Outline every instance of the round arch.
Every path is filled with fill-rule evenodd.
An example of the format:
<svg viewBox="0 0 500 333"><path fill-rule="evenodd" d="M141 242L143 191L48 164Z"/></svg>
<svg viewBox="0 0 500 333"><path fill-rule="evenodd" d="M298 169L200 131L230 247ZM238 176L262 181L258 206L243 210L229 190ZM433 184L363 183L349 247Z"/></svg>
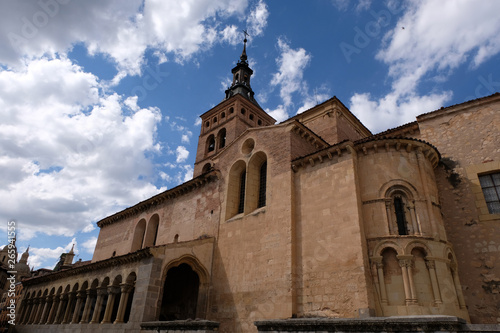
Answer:
<svg viewBox="0 0 500 333"><path fill-rule="evenodd" d="M185 316L193 316L197 318L205 318L207 309L209 282L209 275L208 271L200 262L196 257L186 254L174 260L172 260L165 265L162 276L163 285L158 302L157 313L156 318L163 320L173 318L167 318L168 314L167 311L169 299L164 298L168 288L167 283L176 283L175 280L181 278L183 279L179 286L186 293L187 299L191 299L190 311L186 312ZM170 271L173 276L168 276Z"/></svg>

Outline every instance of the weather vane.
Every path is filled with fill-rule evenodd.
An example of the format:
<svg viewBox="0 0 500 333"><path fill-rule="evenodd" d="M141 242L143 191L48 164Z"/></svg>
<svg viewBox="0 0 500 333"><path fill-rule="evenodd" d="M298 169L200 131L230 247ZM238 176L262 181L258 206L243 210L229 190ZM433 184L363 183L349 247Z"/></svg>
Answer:
<svg viewBox="0 0 500 333"><path fill-rule="evenodd" d="M247 38L245 37L249 36L249 35L246 30L243 30L244 36L244 42L246 43L247 42Z"/></svg>

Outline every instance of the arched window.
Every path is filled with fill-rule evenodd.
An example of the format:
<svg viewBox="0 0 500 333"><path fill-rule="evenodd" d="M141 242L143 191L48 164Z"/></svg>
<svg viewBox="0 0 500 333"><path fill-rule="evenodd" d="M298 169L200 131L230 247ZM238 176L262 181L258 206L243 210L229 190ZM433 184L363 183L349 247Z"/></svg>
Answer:
<svg viewBox="0 0 500 333"><path fill-rule="evenodd" d="M203 167L202 169L202 173L207 173L205 172L211 171L209 170L213 167L212 166L210 163L206 163Z"/></svg>
<svg viewBox="0 0 500 333"><path fill-rule="evenodd" d="M244 212L245 191L246 179L246 173L244 170L240 175L239 197L238 208L237 213L239 214Z"/></svg>
<svg viewBox="0 0 500 333"><path fill-rule="evenodd" d="M248 213L258 208L266 206L266 198L267 176L267 157L265 153L260 151L253 154L250 159L248 165L248 174L247 179L248 187L246 192L248 197L247 203Z"/></svg>
<svg viewBox="0 0 500 333"><path fill-rule="evenodd" d="M266 205L266 193L267 173L267 161L265 161L262 165L260 169L259 189L258 208L263 207Z"/></svg>
<svg viewBox="0 0 500 333"><path fill-rule="evenodd" d="M226 139L226 129L224 128L220 130L217 136L218 141L219 145L218 149L219 148L220 149L225 147Z"/></svg>
<svg viewBox="0 0 500 333"><path fill-rule="evenodd" d="M159 217L158 214L154 214L150 219L147 228L144 243L144 247L146 247L155 246L158 234L159 221Z"/></svg>
<svg viewBox="0 0 500 333"><path fill-rule="evenodd" d="M393 200L395 213L398 232L399 235L408 235L408 228L405 213L405 205L401 196L395 196Z"/></svg>
<svg viewBox="0 0 500 333"><path fill-rule="evenodd" d="M414 235L412 234L421 235L422 233L421 228L417 219L417 215L415 209L414 194L406 186L400 185L395 185L388 189L385 196L388 225L390 234L395 235Z"/></svg>
<svg viewBox="0 0 500 333"><path fill-rule="evenodd" d="M144 233L145 233L146 225L146 221L145 219L141 219L137 224L135 228L132 244L131 248L131 252L134 252L141 249L143 245Z"/></svg>
<svg viewBox="0 0 500 333"><path fill-rule="evenodd" d="M215 150L215 138L213 134L209 136L207 140L207 152L211 152Z"/></svg>
<svg viewBox="0 0 500 333"><path fill-rule="evenodd" d="M245 198L246 178L246 164L243 160L239 160L232 166L228 176L228 190L227 194L226 215L226 219L229 219L236 215L242 213L245 209L244 205Z"/></svg>

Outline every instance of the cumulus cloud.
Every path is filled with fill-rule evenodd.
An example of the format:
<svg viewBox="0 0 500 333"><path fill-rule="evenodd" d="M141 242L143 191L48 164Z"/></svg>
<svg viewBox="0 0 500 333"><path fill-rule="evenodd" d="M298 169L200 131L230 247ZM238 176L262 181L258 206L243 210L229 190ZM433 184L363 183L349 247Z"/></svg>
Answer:
<svg viewBox="0 0 500 333"><path fill-rule="evenodd" d="M42 266L47 267L54 268L59 260L60 256L64 253L68 253L74 245L74 250L75 255L79 255L79 251L77 243L76 238L73 238L67 245L63 247L59 246L59 247L53 249L49 248L40 248L30 247L29 254L28 263L30 267L36 269Z"/></svg>
<svg viewBox="0 0 500 333"><path fill-rule="evenodd" d="M124 99L116 94L107 94L100 92L99 79L65 59L42 59L30 61L21 71L0 71L0 118L0 145L3 151L0 155L0 169L1 177L0 198L4 207L0 212L0 219L7 220L14 219L19 222L19 239L29 239L39 232L51 235L72 235L79 230L91 231L93 222L123 207L157 193L158 189L149 182L154 167L145 154L158 152L159 147L155 139L156 126L162 118L158 108L140 108L135 98Z"/></svg>
<svg viewBox="0 0 500 333"><path fill-rule="evenodd" d="M189 156L189 151L183 146L178 146L176 149L176 161L177 163L181 163L185 161Z"/></svg>
<svg viewBox="0 0 500 333"><path fill-rule="evenodd" d="M219 28L212 18L219 16L226 17L243 14L248 6L248 0L192 0L186 1L132 0L125 3L116 0L102 1L72 1L62 4L54 0L41 1L30 0L21 2L15 1L1 2L0 7L0 43L5 46L0 49L0 62L13 66L19 66L23 57L30 59L46 55L64 54L76 43L83 43L91 55L101 53L109 56L116 65L121 77L125 74L139 75L144 59L144 52L149 48L154 49L160 63L168 60L167 54L171 53L176 61L181 62L199 51L210 47L219 40L216 38L219 33L226 37L221 42L235 43L231 35L233 28ZM252 27L257 31L261 31L265 26L265 16L262 9L265 5L261 3L253 13Z"/></svg>
<svg viewBox="0 0 500 333"><path fill-rule="evenodd" d="M500 1L488 1L478 6L474 1L458 0L428 1L410 1L393 29L384 36L384 43L376 57L388 65L389 76L392 81L392 89L387 95L379 98L365 93L355 93L351 99L351 109L371 130L378 131L414 120L415 115L438 108L451 99L451 92L431 92L423 97L418 91L419 85L424 78L442 81L459 66L467 63L474 68L500 51L500 22L497 14L500 10Z"/></svg>
<svg viewBox="0 0 500 333"><path fill-rule="evenodd" d="M253 9L250 13L247 19L248 33L253 37L261 35L267 25L267 20L269 16L267 5L261 0L259 2Z"/></svg>
<svg viewBox="0 0 500 333"><path fill-rule="evenodd" d="M82 244L83 249L88 253L93 254L97 241L97 236L96 238L95 236L88 239L84 242Z"/></svg>
<svg viewBox="0 0 500 333"><path fill-rule="evenodd" d="M307 87L303 84L303 73L310 61L311 55L307 53L305 49L301 48L296 49L292 49L287 42L280 38L278 41L278 48L280 52L280 56L276 60L279 68L277 73L273 74L271 82L271 86L280 86L280 96L284 102L284 106L287 107L292 104L292 95L297 92L305 91Z"/></svg>

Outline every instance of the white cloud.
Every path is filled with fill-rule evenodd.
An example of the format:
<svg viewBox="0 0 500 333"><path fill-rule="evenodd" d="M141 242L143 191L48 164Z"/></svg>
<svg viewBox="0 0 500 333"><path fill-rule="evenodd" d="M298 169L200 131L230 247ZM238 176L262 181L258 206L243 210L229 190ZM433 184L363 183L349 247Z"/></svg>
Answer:
<svg viewBox="0 0 500 333"><path fill-rule="evenodd" d="M476 67L500 51L500 21L498 17L500 2L492 0L479 3L473 1L461 0L449 0L437 1L427 0L425 1L411 1L393 29L384 36L384 46L375 57L389 65L389 76L392 80L392 89L387 95L380 98L373 97L366 93L356 93L351 99L351 110L371 129L377 131L396 126L403 122L414 121L417 114L438 108L451 99L451 92L435 92L431 90L429 94L422 96L417 91L423 79L443 82L459 66L468 63L470 67ZM385 124L380 120L385 118Z"/></svg>
<svg viewBox="0 0 500 333"><path fill-rule="evenodd" d="M76 238L74 238L64 247L60 246L54 249L48 248L38 248L30 247L29 254L28 263L31 268L37 269L42 267L46 267L52 269L59 260L60 256L64 253L68 253L74 245L74 252L76 256L79 253Z"/></svg>
<svg viewBox="0 0 500 333"><path fill-rule="evenodd" d="M179 163L185 162L189 155L189 151L183 146L178 146L176 149L176 162Z"/></svg>
<svg viewBox="0 0 500 333"><path fill-rule="evenodd" d="M414 121L416 116L429 111L438 109L451 99L451 92L444 92L441 94L432 94L424 96L418 96L414 94L403 97L394 94L390 94L378 100L373 100L370 94L366 93L353 95L350 100L351 105L350 110L359 117L362 123L375 133L406 123Z"/></svg>
<svg viewBox="0 0 500 333"><path fill-rule="evenodd" d="M231 45L235 45L241 43L241 33L238 28L237 26L233 25L225 27L220 33L221 37L221 40L226 42Z"/></svg>
<svg viewBox="0 0 500 333"><path fill-rule="evenodd" d="M82 246L87 253L93 254L94 252L97 241L97 236L96 238L95 236L88 239L84 242L83 241Z"/></svg>
<svg viewBox="0 0 500 333"><path fill-rule="evenodd" d="M21 2L16 1L2 2L0 6L0 44L5 46L0 49L0 62L12 66L19 66L23 63L18 60L23 56L31 59L45 55L52 56L66 53L76 43L83 43L91 55L101 53L107 55L115 63L119 73L112 82L115 86L125 74L140 74L144 53L149 48L153 49L160 63L168 60L167 54L172 53L176 61L182 61L200 50L210 47L216 42L219 28L212 18L242 15L248 6L248 0L189 0L183 1L135 0L124 2L115 0L107 1L71 1L66 4L61 4L57 1L47 1L30 0ZM262 22L258 20L253 24L263 30ZM222 42L234 43L228 36Z"/></svg>
<svg viewBox="0 0 500 333"><path fill-rule="evenodd" d="M182 181L185 182L186 182L192 179L193 177L193 167L190 165L184 165L183 170L184 168L184 176Z"/></svg>
<svg viewBox="0 0 500 333"><path fill-rule="evenodd" d="M287 112L285 107L283 105L279 105L276 109L272 110L268 109L264 110L279 123L289 118L288 112Z"/></svg>
<svg viewBox="0 0 500 333"><path fill-rule="evenodd" d="M91 231L95 221L119 209L157 193L158 189L149 182L154 167L144 153L158 151L158 146L154 139L157 125L162 117L157 108L140 109L133 97L124 100L117 94L108 95L99 93L100 83L96 77L65 59L42 59L31 62L17 71L0 71L0 119L0 142L3 152L0 158L0 201L4 204L0 214L0 220L16 219L19 224L19 239L28 239L39 233L70 236L80 230Z"/></svg>
<svg viewBox="0 0 500 333"><path fill-rule="evenodd" d="M271 86L280 86L280 96L284 103L284 107L289 107L292 103L292 95L297 92L303 92L307 91L307 87L303 81L303 73L310 61L311 57L303 48L296 49L292 49L287 42L280 38L278 41L278 47L281 55L276 59L279 69L277 73L273 74L271 82Z"/></svg>
<svg viewBox="0 0 500 333"><path fill-rule="evenodd" d="M269 14L266 4L261 0L259 2L253 9L248 16L247 20L248 32L252 37L255 37L261 35L267 25L267 21Z"/></svg>

